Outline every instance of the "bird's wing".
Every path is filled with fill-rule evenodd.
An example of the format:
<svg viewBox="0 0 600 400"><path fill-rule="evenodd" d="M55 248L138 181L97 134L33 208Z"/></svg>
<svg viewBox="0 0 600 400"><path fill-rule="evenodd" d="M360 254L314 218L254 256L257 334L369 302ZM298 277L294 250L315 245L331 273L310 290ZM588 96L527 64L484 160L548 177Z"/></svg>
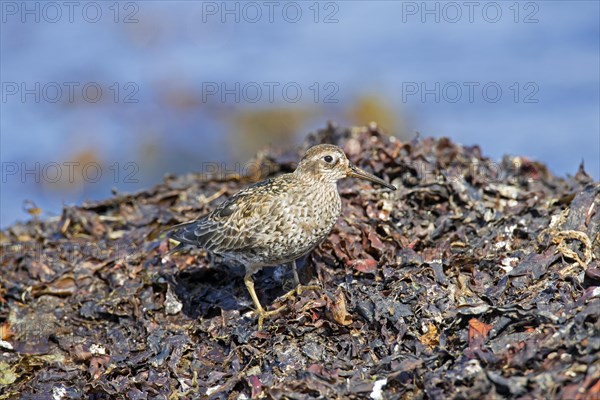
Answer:
<svg viewBox="0 0 600 400"><path fill-rule="evenodd" d="M216 253L242 251L252 247L257 244L266 232L265 223L273 214L276 203L276 198L282 193L277 185L273 186L273 180L266 180L251 186L239 192L221 204L211 213L197 220L177 225L168 233L168 237L185 244L197 246Z"/></svg>

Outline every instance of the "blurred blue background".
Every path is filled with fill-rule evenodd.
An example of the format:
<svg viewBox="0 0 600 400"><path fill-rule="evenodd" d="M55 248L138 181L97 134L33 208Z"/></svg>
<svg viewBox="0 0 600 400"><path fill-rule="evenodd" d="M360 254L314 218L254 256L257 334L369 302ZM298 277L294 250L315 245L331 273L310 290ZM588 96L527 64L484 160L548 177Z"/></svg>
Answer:
<svg viewBox="0 0 600 400"><path fill-rule="evenodd" d="M600 177L600 53L599 1L479 2L198 2L186 1L118 2L2 2L0 69L2 97L0 114L2 175L0 226L31 218L27 211L39 206L42 217L60 214L61 205L108 197L113 187L126 192L148 187L161 181L164 174L208 170L208 162L221 163L231 171L263 145L299 143L308 132L324 127L328 119L344 125L378 122L387 132L406 139L418 132L424 136L448 136L464 145L479 144L486 155L498 160L505 154L520 155L546 163L555 175L574 174L581 160L595 180Z"/></svg>

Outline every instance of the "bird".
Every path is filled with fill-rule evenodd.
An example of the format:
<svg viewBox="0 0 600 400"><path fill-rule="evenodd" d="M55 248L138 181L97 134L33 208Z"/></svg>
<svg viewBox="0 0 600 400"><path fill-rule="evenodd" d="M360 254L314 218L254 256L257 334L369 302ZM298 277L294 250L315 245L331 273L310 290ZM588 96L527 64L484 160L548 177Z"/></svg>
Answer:
<svg viewBox="0 0 600 400"><path fill-rule="evenodd" d="M299 281L295 261L309 253L327 237L341 213L341 201L337 186L338 180L349 177L360 178L396 191L396 187L352 164L340 147L329 144L321 144L309 148L301 159L294 172L280 175L254 184L238 192L220 204L210 213L196 220L176 225L168 229L167 237L180 243L170 253L192 246L203 248L209 253L220 256L225 263L232 262L245 266L244 281L258 315L258 330L262 330L263 320L280 312L285 306L267 312L260 303L254 287L253 274L264 267L287 265L292 269L295 288L289 294L295 291L299 294L304 290L320 288L316 286L302 286Z"/></svg>

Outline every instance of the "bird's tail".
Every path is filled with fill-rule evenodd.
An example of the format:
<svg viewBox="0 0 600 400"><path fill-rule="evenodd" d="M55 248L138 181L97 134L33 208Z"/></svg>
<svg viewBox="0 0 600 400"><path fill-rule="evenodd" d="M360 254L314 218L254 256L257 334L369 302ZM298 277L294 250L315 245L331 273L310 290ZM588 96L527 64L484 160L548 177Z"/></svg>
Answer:
<svg viewBox="0 0 600 400"><path fill-rule="evenodd" d="M164 257L166 257L172 254L182 250L195 244L194 240L194 235L193 233L197 224L197 221L191 221L169 227L160 234L165 234L167 238L177 241L179 244L167 252Z"/></svg>
<svg viewBox="0 0 600 400"><path fill-rule="evenodd" d="M180 251L185 249L186 248L190 246L183 243L180 243L166 253L164 254L163 258Z"/></svg>

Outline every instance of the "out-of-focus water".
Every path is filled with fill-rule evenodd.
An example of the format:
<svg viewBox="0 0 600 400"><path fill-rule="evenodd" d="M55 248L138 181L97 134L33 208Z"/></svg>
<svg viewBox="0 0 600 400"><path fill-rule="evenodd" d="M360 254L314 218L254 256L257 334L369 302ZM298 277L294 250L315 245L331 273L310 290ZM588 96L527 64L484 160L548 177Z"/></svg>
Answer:
<svg viewBox="0 0 600 400"><path fill-rule="evenodd" d="M522 155L545 162L556 175L574 174L582 159L593 178L600 178L600 103L599 2L589 1L488 2L190 2L186 1L116 2L2 2L0 68L2 91L0 123L2 175L0 226L30 217L23 209L23 200L33 200L45 216L59 213L63 203L70 204L109 196L111 186L128 192L160 182L164 173L212 170L212 162L240 170L234 160L246 160L259 143L293 142L332 119L344 125L379 120L391 133L407 137L418 131L423 135L448 136L463 144L479 144L487 155L498 160L505 153Z"/></svg>

